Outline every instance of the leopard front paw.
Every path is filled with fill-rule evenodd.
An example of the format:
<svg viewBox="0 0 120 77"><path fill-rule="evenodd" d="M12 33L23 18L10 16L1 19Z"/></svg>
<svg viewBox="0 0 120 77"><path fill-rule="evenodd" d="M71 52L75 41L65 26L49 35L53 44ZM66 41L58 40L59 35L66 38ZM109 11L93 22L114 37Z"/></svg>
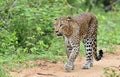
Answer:
<svg viewBox="0 0 120 77"><path fill-rule="evenodd" d="M83 65L82 69L89 69L90 67L90 65L86 64L84 65Z"/></svg>
<svg viewBox="0 0 120 77"><path fill-rule="evenodd" d="M75 70L74 69L74 64L72 62L68 62L64 65L64 69L67 71Z"/></svg>

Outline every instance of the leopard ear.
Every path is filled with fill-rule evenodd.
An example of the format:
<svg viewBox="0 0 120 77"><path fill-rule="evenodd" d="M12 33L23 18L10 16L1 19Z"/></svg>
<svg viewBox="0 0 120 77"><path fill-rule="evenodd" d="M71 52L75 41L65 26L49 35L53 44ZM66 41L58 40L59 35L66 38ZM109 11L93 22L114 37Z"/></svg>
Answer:
<svg viewBox="0 0 120 77"><path fill-rule="evenodd" d="M67 19L69 22L72 18L73 17L67 17Z"/></svg>

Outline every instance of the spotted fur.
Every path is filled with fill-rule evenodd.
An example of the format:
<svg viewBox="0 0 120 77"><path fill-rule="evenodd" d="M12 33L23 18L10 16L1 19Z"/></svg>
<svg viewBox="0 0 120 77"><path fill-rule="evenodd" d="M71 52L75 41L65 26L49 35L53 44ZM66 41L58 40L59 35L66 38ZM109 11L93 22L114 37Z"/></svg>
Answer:
<svg viewBox="0 0 120 77"><path fill-rule="evenodd" d="M64 36L65 40L66 47L67 57L68 55L68 60L64 66L65 70L68 70L69 71L74 69L74 62L79 52L80 41L83 41L86 51L86 61L82 68L84 69L88 69L93 66L93 55L96 61L99 61L103 55L103 51L101 49L98 55L97 54L97 32L98 22L96 18L93 14L89 13L84 13L82 14L81 14L75 17L67 17L55 19L54 25L55 31L55 33L59 36Z"/></svg>

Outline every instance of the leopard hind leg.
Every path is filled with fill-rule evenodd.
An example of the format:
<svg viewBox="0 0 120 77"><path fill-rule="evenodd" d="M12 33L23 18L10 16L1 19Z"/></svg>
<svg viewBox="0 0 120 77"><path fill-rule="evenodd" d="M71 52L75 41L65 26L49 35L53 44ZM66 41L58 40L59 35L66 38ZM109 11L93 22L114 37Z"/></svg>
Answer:
<svg viewBox="0 0 120 77"><path fill-rule="evenodd" d="M92 38L87 38L83 40L83 42L85 47L86 53L86 61L82 68L83 69L88 69L93 66L93 58L92 45Z"/></svg>

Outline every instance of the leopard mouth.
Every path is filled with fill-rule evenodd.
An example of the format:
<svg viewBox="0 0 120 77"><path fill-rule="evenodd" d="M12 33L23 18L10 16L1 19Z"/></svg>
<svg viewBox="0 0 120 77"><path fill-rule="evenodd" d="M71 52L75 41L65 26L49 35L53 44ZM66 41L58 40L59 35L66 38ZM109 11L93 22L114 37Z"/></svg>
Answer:
<svg viewBox="0 0 120 77"><path fill-rule="evenodd" d="M61 33L57 34L57 36L64 36L62 35L64 34Z"/></svg>

